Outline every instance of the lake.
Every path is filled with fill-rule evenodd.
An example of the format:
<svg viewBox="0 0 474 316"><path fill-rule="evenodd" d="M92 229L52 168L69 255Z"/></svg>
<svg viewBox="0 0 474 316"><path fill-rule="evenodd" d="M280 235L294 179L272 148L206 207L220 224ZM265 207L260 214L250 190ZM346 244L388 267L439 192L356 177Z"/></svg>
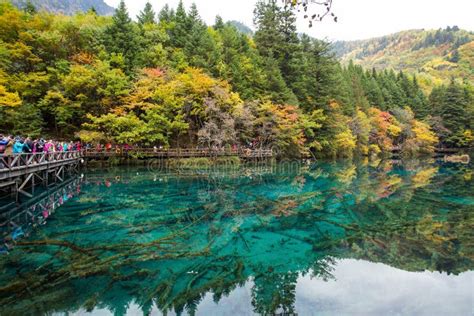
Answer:
<svg viewBox="0 0 474 316"><path fill-rule="evenodd" d="M111 315L251 315L255 314L306 315L472 315L474 310L474 165L448 164L436 160L379 161L345 161L304 164L292 162L256 164L215 168L182 168L170 170L154 164L141 168L123 167L89 170L55 189L38 193L38 204L31 203L18 210L15 229L9 236L0 256L0 315Z"/></svg>

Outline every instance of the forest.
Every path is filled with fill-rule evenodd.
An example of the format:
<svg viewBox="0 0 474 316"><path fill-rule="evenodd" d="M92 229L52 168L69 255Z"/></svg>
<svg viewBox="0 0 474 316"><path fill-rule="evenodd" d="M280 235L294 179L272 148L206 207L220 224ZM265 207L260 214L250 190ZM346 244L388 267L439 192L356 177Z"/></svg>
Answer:
<svg viewBox="0 0 474 316"><path fill-rule="evenodd" d="M176 9L165 6L158 12L148 3L135 20L130 17L123 0L112 17L99 16L94 10L69 16L40 11L31 5L19 10L7 1L0 1L0 132L7 134L64 139L80 139L86 142L108 142L170 147L223 147L237 145L276 149L281 156L303 156L311 153L320 157L350 157L354 155L379 155L397 148L406 156L432 153L436 147L454 147L465 148L474 146L474 87L467 81L452 80L447 84L435 86L429 94L420 87L417 77L400 71L367 69L350 62L346 65L340 64L333 54L331 44L297 32L295 14L291 8L284 8L276 1L257 1L254 13L255 31L253 35L240 32L234 25L217 16L214 25L208 26L202 20L195 4L187 10L181 2Z"/></svg>
<svg viewBox="0 0 474 316"><path fill-rule="evenodd" d="M429 94L434 86L448 84L452 77L461 84L467 81L471 86L474 82L474 38L474 32L465 30L455 25L435 30L421 29L407 30L385 36L363 40L349 41L337 41L332 44L337 57L345 66L351 61L368 69L374 68L378 70L388 69L401 70L410 74L416 74L418 82L424 92Z"/></svg>

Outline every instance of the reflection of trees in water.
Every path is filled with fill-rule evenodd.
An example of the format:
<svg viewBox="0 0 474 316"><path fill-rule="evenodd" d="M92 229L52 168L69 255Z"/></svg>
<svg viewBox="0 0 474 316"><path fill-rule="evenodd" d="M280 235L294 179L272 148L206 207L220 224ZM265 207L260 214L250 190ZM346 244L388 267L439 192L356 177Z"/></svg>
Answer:
<svg viewBox="0 0 474 316"><path fill-rule="evenodd" d="M170 174L149 174L141 172L113 172L111 176L87 176L89 184L80 198L82 202L66 206L60 216L60 229L48 231L0 263L7 273L1 276L0 303L15 312L21 313L31 308L30 303L19 298L33 297L44 305L37 312L62 311L68 309L104 307L121 315L133 300L146 312L155 304L162 311L187 311L192 314L207 292L212 292L216 302L249 279L253 279L252 298L255 312L266 314L277 311L294 312L295 290L298 273L310 273L324 280L330 279L335 257L360 258L388 264L411 271L434 270L458 273L472 268L473 252L471 237L473 222L472 204L464 204L458 197L469 197L472 181L465 177L466 171L436 165L410 162L407 167L387 161L373 163L335 163L313 166L293 165L282 170L257 171L244 167L232 177L226 177L224 173L203 173L177 178ZM147 199L137 200L137 195L142 194ZM442 198L448 192L452 199ZM104 230L114 236L103 236ZM20 268L21 274L13 274Z"/></svg>
<svg viewBox="0 0 474 316"><path fill-rule="evenodd" d="M271 315L277 312L282 312L286 315L295 313L295 309L294 305L296 298L296 283L299 275L297 272L279 273L275 273L270 266L267 271L254 277L254 285L252 289L252 303L255 312L264 315Z"/></svg>

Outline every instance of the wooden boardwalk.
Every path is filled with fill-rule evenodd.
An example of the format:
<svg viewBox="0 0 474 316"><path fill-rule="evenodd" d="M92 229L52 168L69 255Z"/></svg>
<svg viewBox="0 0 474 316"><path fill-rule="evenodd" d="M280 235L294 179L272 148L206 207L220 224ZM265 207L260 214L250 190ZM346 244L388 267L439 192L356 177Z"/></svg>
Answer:
<svg viewBox="0 0 474 316"><path fill-rule="evenodd" d="M29 173L42 171L77 163L83 156L83 153L78 151L72 151L70 152L38 153L36 154L21 154L10 156L4 156L0 157L0 181L3 181L7 179L13 178Z"/></svg>
<svg viewBox="0 0 474 316"><path fill-rule="evenodd" d="M35 154L21 154L10 156L4 156L0 157L0 190L5 191L9 190L15 197L17 201L19 193L31 198L33 195L35 186L39 184L48 187L51 182L63 182L65 178L66 174L78 173L80 163L83 158L83 153L78 151L71 151L69 152L37 153ZM29 188L31 192L26 191Z"/></svg>
<svg viewBox="0 0 474 316"><path fill-rule="evenodd" d="M273 153L271 149L241 150L222 150L200 149L175 149L163 150L151 148L136 148L138 149L122 150L124 149L116 150L104 150L100 151L94 150L88 150L84 151L84 158L89 159L99 159L111 157L124 158L200 158L229 157L238 157L243 159L264 158L269 158L273 157Z"/></svg>

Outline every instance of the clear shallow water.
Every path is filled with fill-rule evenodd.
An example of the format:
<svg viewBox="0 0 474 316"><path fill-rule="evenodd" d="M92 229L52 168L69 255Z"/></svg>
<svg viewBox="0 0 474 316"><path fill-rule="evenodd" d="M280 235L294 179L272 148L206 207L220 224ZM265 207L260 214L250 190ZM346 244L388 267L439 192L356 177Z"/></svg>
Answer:
<svg viewBox="0 0 474 316"><path fill-rule="evenodd" d="M90 312L100 315L146 314L249 315L256 313L295 312L301 315L382 314L469 315L473 313L474 253L474 177L471 165L442 164L432 161L353 163L347 161L306 166L287 165L242 167L230 170L181 170L177 173L121 168L111 169L105 172L88 172L73 190L74 194L27 237L20 240L10 253L0 257L0 315L11 315L65 313L81 315Z"/></svg>

